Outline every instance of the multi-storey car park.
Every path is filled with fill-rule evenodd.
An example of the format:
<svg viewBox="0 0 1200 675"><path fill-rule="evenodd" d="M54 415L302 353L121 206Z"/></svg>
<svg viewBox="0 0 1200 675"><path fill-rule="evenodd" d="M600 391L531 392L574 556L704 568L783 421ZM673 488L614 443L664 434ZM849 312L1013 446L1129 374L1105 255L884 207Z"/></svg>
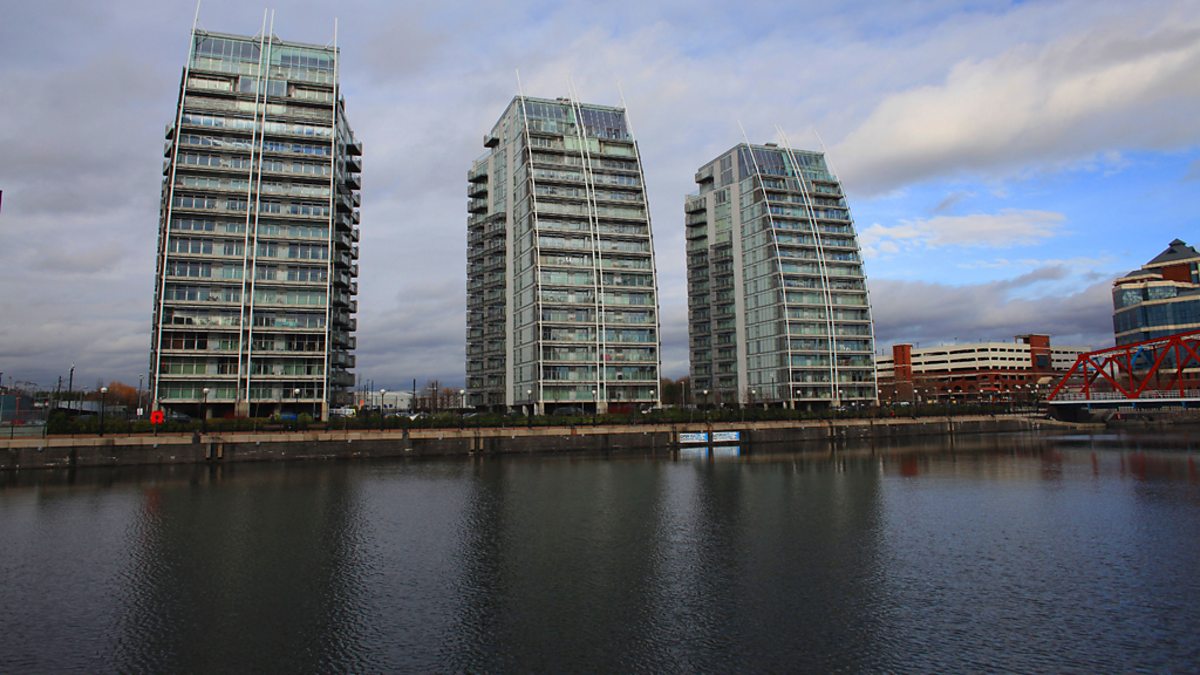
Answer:
<svg viewBox="0 0 1200 675"><path fill-rule="evenodd" d="M641 161L623 109L561 98L554 100L515 96L484 141L487 151L468 172L468 248L467 389L469 406L496 410L525 409L545 413L564 407L606 412L656 405L659 400L660 351L655 260Z"/></svg>
<svg viewBox="0 0 1200 675"><path fill-rule="evenodd" d="M347 123L338 83L338 48L282 41L266 30L253 38L194 30L182 79L175 122L167 127L150 370L154 406L196 415L267 415L279 412L307 413L323 419L336 393L353 384L355 338L361 159L362 148Z"/></svg>
<svg viewBox="0 0 1200 675"><path fill-rule="evenodd" d="M939 401L978 402L1001 400L1006 395L1034 397L1048 392L1053 383L1070 369L1080 354L1087 351L1086 347L1051 345L1050 335L1034 333L1016 336L1013 342L996 341L972 343L959 343L921 348L908 343L893 344L891 356L881 356L876 359L881 401L888 403L930 403Z"/></svg>
<svg viewBox="0 0 1200 675"><path fill-rule="evenodd" d="M873 329L864 273L853 223L839 180L830 172L822 153L743 142L700 168L695 177L700 189L685 200L691 376L698 403L705 405L761 404L809 408L876 402Z"/></svg>

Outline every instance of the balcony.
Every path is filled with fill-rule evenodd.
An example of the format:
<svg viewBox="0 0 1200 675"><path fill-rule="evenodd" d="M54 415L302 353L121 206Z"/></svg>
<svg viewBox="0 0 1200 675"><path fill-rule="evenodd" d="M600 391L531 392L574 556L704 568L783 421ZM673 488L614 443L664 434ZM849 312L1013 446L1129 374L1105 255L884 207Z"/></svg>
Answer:
<svg viewBox="0 0 1200 675"><path fill-rule="evenodd" d="M488 185L486 181L481 182L475 182L469 183L468 190L468 197L474 198L481 197L488 194Z"/></svg>
<svg viewBox="0 0 1200 675"><path fill-rule="evenodd" d="M361 207L361 193L357 192L353 192L351 201L354 207Z"/></svg>
<svg viewBox="0 0 1200 675"><path fill-rule="evenodd" d="M685 201L685 212L690 213L694 213L706 210L707 206L707 201L705 197L698 195L694 195L688 197Z"/></svg>
<svg viewBox="0 0 1200 675"><path fill-rule="evenodd" d="M346 163L346 167L349 172L356 173L361 173L362 169L362 165L361 158L352 156L347 158Z"/></svg>
<svg viewBox="0 0 1200 675"><path fill-rule="evenodd" d="M363 153L363 147L361 141L357 141L346 144L346 150L349 155L361 157Z"/></svg>
<svg viewBox="0 0 1200 675"><path fill-rule="evenodd" d="M352 189L361 189L361 173L347 173L345 176L345 184Z"/></svg>
<svg viewBox="0 0 1200 675"><path fill-rule="evenodd" d="M468 209L470 213L477 214L481 214L486 212L488 208L488 199L478 198L470 200Z"/></svg>

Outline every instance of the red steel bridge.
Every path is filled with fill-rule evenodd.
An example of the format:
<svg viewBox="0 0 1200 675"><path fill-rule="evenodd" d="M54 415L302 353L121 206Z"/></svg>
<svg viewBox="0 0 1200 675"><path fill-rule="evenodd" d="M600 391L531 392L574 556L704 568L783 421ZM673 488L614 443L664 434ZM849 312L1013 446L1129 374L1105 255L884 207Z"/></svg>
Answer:
<svg viewBox="0 0 1200 675"><path fill-rule="evenodd" d="M1175 334L1081 354L1067 373L1048 395L1047 400L1051 407L1095 407L1131 410L1153 408L1200 408L1200 330Z"/></svg>

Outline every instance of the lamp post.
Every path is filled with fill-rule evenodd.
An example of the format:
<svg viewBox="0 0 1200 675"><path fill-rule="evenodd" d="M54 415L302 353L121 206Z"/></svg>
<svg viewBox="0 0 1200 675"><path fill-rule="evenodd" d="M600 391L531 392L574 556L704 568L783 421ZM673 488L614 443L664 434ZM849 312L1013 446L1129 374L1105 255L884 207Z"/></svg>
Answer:
<svg viewBox="0 0 1200 675"><path fill-rule="evenodd" d="M459 415L460 421L460 429L464 428L465 424L465 410L466 408L465 389L459 389L460 401Z"/></svg>
<svg viewBox="0 0 1200 675"><path fill-rule="evenodd" d="M380 403L379 407L380 421L380 430L383 431L384 429L385 412L386 388L380 388Z"/></svg>
<svg viewBox="0 0 1200 675"><path fill-rule="evenodd" d="M597 421L598 408L597 389L592 387L591 392L593 402L593 408L592 423L594 427Z"/></svg>
<svg viewBox="0 0 1200 675"><path fill-rule="evenodd" d="M75 365L76 364L72 363L70 368L68 382L68 391L67 395L68 405L68 410L72 409L70 401L71 401L73 397L73 374L75 369Z"/></svg>
<svg viewBox="0 0 1200 675"><path fill-rule="evenodd" d="M143 387L144 375L140 374L139 377L139 381L137 397L137 402L138 418L141 419L143 407L142 406L142 391Z"/></svg>
<svg viewBox="0 0 1200 675"><path fill-rule="evenodd" d="M527 412L527 426L530 427L532 426L532 422L534 407L533 399L532 397L533 393L532 389L527 389L527 399L528 403Z"/></svg>
<svg viewBox="0 0 1200 675"><path fill-rule="evenodd" d="M100 408L99 436L104 436L105 416L105 404L108 388L102 386L100 389L101 397Z"/></svg>
<svg viewBox="0 0 1200 675"><path fill-rule="evenodd" d="M210 389L206 387L202 389L203 398L202 411L202 431L206 433L207 431L207 400L210 390Z"/></svg>

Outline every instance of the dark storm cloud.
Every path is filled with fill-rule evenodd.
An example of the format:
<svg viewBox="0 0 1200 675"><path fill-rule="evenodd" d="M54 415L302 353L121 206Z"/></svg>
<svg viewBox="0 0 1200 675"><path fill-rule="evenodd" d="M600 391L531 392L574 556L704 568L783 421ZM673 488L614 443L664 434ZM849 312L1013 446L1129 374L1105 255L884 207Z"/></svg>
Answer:
<svg viewBox="0 0 1200 675"><path fill-rule="evenodd" d="M1066 270L1060 267L1045 267L1013 279L970 285L956 286L924 281L874 280L871 287L877 344L882 347L899 342L933 344L957 338L962 341L1005 340L1019 334L1034 332L1051 334L1057 342L1097 347L1112 345L1111 304L1111 277L1076 290L1063 293L1028 295L1040 282L1057 282L1068 278Z"/></svg>

